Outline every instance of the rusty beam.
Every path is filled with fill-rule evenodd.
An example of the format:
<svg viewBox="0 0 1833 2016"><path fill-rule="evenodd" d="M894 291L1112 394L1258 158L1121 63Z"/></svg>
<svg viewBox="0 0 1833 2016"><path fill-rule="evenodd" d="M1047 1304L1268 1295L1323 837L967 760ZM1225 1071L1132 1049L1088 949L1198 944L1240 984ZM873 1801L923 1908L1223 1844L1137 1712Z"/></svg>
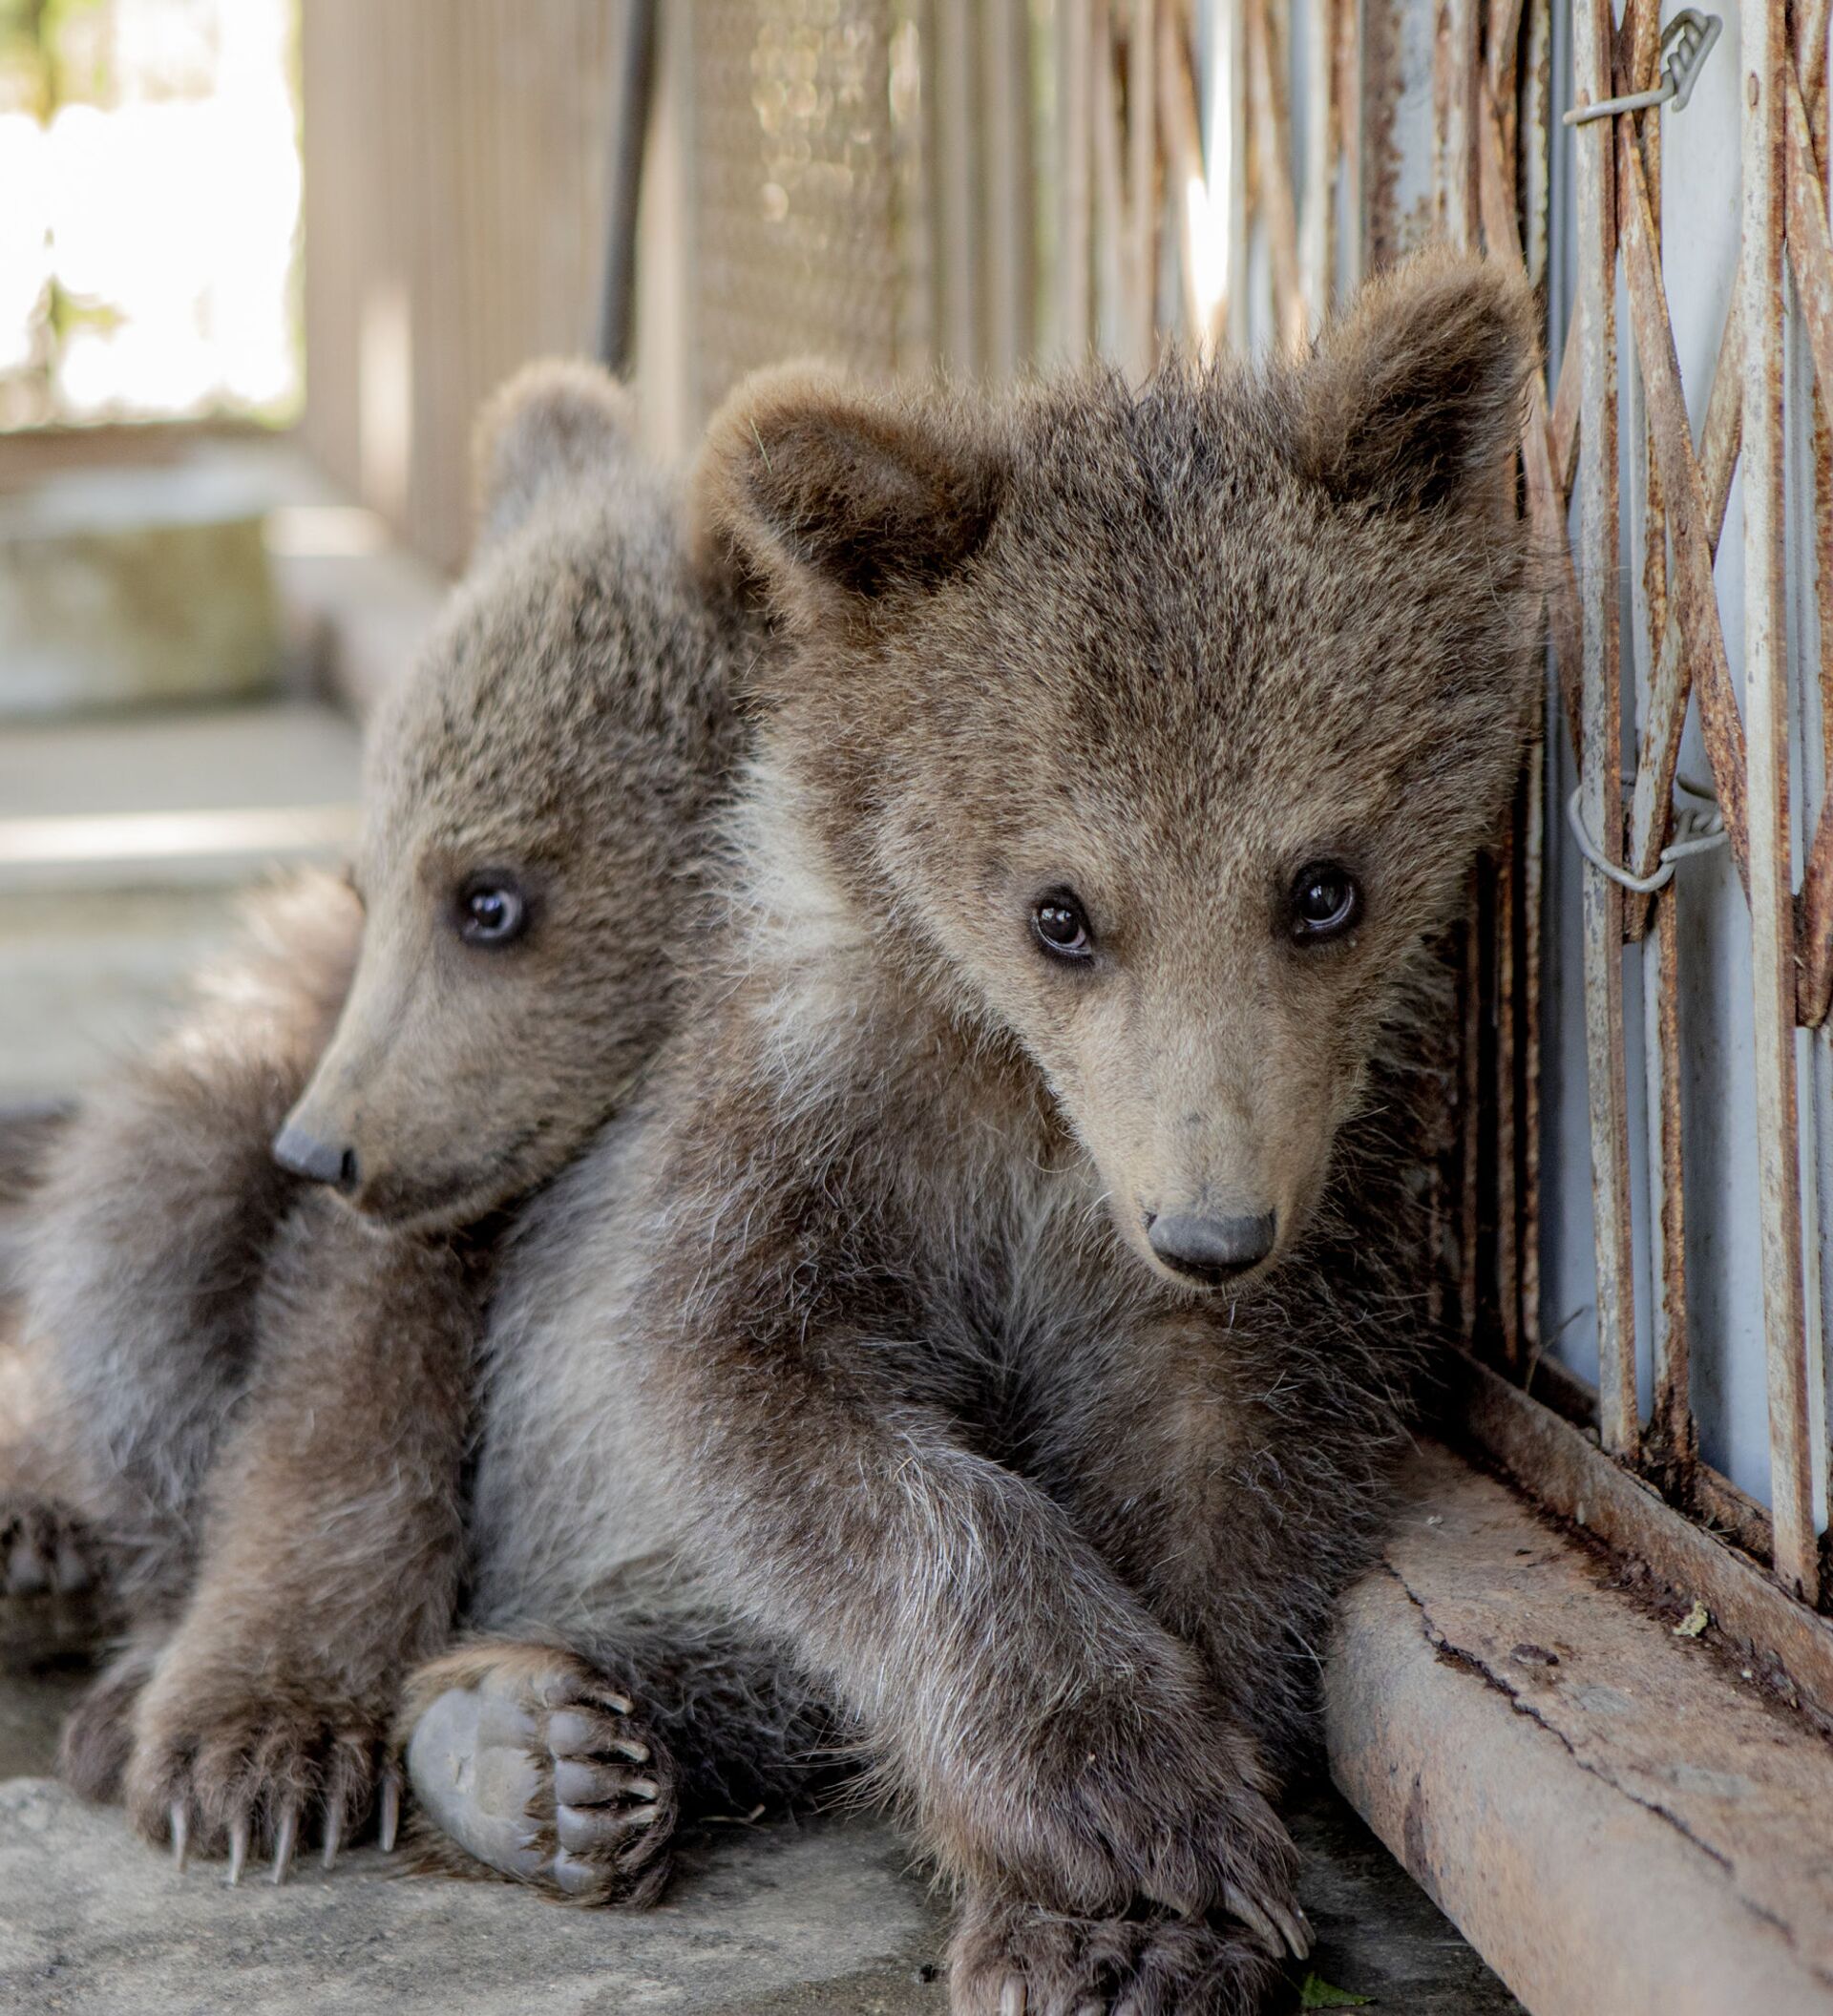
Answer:
<svg viewBox="0 0 1833 2016"><path fill-rule="evenodd" d="M1789 724L1784 574L1783 300L1786 102L1783 72L1788 59L1781 0L1744 0L1742 10L1742 255L1739 282L1746 348L1743 443L1746 721L1758 1168L1776 1575L1811 1604L1818 1593L1818 1567L1809 1446L1795 1042L1796 973L1788 771Z"/></svg>
<svg viewBox="0 0 1833 2016"><path fill-rule="evenodd" d="M1583 548L1581 812L1598 848L1612 863L1622 858L1620 640L1618 624L1617 369L1615 314L1615 165L1611 120L1595 120L1578 127L1573 141L1577 169L1582 434L1586 445L1578 473ZM1608 876L1589 867L1583 873L1584 987L1592 1188L1601 1430L1607 1450L1633 1460L1639 1444L1622 973L1622 889ZM1585 0L1573 10L1578 103L1591 105L1612 94L1612 21L1609 0Z"/></svg>
<svg viewBox="0 0 1833 2016"><path fill-rule="evenodd" d="M1833 243L1808 116L1795 78L1784 78L1786 129L1785 211L1787 249L1796 283L1796 299L1807 335L1822 400L1833 391ZM1824 799L1803 875L1800 917L1800 969L1796 1015L1804 1025L1817 1026L1825 1018L1833 993L1833 824L1828 815ZM1816 502L1823 513L1827 502L1822 495Z"/></svg>
<svg viewBox="0 0 1833 2016"><path fill-rule="evenodd" d="M1554 574L1549 592L1549 618L1563 704L1575 753L1582 741L1580 710L1581 650L1576 580L1567 531L1565 487L1558 482L1542 375L1536 371L1530 379L1522 445L1525 484L1530 519L1542 549L1549 557ZM1523 262L1512 195L1507 184L1499 115L1485 78L1480 84L1479 192L1485 238L1491 255Z"/></svg>
<svg viewBox="0 0 1833 2016"><path fill-rule="evenodd" d="M1632 866L1636 874L1649 875L1664 841L1689 689L1696 690L1721 812L1741 872L1749 878L1743 737L1721 628L1713 574L1712 514L1696 459L1668 315L1642 164L1628 120L1618 122L1618 200L1627 291L1654 445L1667 498L1675 556L1675 601L1679 629L1691 647L1686 656L1662 649L1651 683L1643 759L1638 765L1631 808Z"/></svg>

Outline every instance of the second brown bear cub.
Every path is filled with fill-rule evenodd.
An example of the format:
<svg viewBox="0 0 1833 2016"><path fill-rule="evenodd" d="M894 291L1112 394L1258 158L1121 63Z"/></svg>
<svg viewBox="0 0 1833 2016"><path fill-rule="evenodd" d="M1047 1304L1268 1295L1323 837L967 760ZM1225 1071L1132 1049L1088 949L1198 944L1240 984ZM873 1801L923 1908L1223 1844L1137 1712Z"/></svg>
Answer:
<svg viewBox="0 0 1833 2016"><path fill-rule="evenodd" d="M100 1537L130 1638L66 1732L66 1772L92 1796L124 1793L142 1830L240 1861L252 1840L284 1860L304 1833L333 1848L382 1798L384 1835L392 1831L386 1741L402 1674L451 1628L462 1560L461 1473L473 1416L483 1291L507 1208L558 1171L629 1092L668 1027L703 888L701 860L736 746L730 662L739 633L693 585L673 488L637 455L624 394L590 367L544 366L508 386L480 429L485 510L477 555L413 673L390 697L369 735L362 840L348 889L326 876L263 899L259 931L165 1047L97 1090L51 1158L27 1286L32 1348L44 1354L65 1495ZM33 1541L15 1519L15 1543L54 1564L54 1531Z"/></svg>

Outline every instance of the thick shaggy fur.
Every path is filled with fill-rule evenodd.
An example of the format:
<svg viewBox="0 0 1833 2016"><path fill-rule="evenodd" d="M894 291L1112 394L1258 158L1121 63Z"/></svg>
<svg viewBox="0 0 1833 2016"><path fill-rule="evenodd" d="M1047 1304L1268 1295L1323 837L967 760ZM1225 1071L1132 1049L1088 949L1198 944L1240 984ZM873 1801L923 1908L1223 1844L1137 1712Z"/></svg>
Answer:
<svg viewBox="0 0 1833 2016"><path fill-rule="evenodd" d="M255 937L164 1048L96 1091L53 1154L28 1270L31 1332L59 1403L61 1480L103 1546L130 1636L125 1651L66 1732L66 1771L95 1796L125 1792L137 1825L211 1852L345 1836L371 1807L403 1670L436 1648L451 1627L462 1559L461 1488L490 1254L509 1208L554 1174L636 1085L675 1014L681 955L700 920L707 823L734 757L733 681L743 626L707 604L688 566L674 491L633 455L622 393L590 368L549 365L514 383L486 417L484 542L419 664L371 728L362 845L349 886L317 879L262 900ZM363 1173L346 1201L276 1167L268 1144L288 1114L315 1136L349 1144ZM496 950L461 939L462 894L475 873L512 872L529 897L529 929Z"/></svg>
<svg viewBox="0 0 1833 2016"><path fill-rule="evenodd" d="M961 1899L952 1996L959 2016L1248 2011L1305 1938L1274 1787L1311 1710L1317 1650L1334 1593L1370 1556L1419 1333L1424 1256L1405 1166L1426 956L1517 776L1536 690L1538 593L1508 472L1532 330L1527 293L1500 270L1434 254L1375 286L1301 364L1167 369L1141 393L1091 371L993 403L865 394L815 373L774 373L741 390L714 425L697 491L702 552L769 598L784 644L761 673L760 744L738 813L739 898L701 998L638 1104L523 1217L499 1260L475 1524L477 1626L608 1667L652 1721L706 1672L705 1623L671 1645L648 1595L660 1568L696 1619L724 1614L738 1672L723 1728L679 1714L672 1744L712 1746L682 1768L773 1786L832 1757L767 1681L832 1709ZM1148 1214L1209 1208L1274 1213L1277 1243L1250 1279L1207 1292L1161 1264ZM1315 860L1343 863L1363 892L1356 927L1323 945L1295 941L1287 892ZM1033 906L1074 889L1093 923L1094 956L1070 970L1039 947ZM528 1655L472 1652L468 1687Z"/></svg>

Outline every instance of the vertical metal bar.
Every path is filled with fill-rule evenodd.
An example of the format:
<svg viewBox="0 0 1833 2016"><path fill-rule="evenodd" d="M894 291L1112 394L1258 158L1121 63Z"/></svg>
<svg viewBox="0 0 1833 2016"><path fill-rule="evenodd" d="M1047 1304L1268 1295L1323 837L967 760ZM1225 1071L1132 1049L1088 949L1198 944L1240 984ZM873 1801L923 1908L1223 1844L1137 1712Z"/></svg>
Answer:
<svg viewBox="0 0 1833 2016"><path fill-rule="evenodd" d="M1795 924L1791 874L1786 628L1783 598L1782 299L1785 109L1781 69L1787 58L1782 0L1743 0L1742 256L1740 284L1746 344L1743 436L1745 546L1745 696L1759 1208L1769 1399L1772 1507L1776 1575L1811 1603L1818 1586L1808 1436L1795 1034Z"/></svg>
<svg viewBox="0 0 1833 2016"><path fill-rule="evenodd" d="M985 129L977 116L975 85L978 74L973 10L961 0L936 0L933 14L935 45L926 74L935 96L937 220L935 237L939 302L937 325L941 359L952 371L971 375L982 368L977 258L978 142Z"/></svg>
<svg viewBox="0 0 1833 2016"><path fill-rule="evenodd" d="M1300 230L1301 283L1307 328L1316 331L1328 313L1334 284L1338 144L1332 79L1336 67L1337 15L1342 0L1312 0L1308 20L1305 71L1306 139Z"/></svg>
<svg viewBox="0 0 1833 2016"><path fill-rule="evenodd" d="M642 172L654 92L657 0L625 0L619 12L609 116L611 166L597 338L598 358L613 372L624 374L633 363L636 321L636 256Z"/></svg>
<svg viewBox="0 0 1833 2016"><path fill-rule="evenodd" d="M1059 178L1060 210L1058 236L1058 348L1067 358L1080 359L1088 347L1092 323L1090 219L1092 155L1092 0L1064 0L1060 32Z"/></svg>
<svg viewBox="0 0 1833 2016"><path fill-rule="evenodd" d="M1517 948L1517 925L1523 885L1519 800L1510 831L1497 854L1494 930L1495 958L1491 980L1494 990L1496 1027L1494 1074L1495 1124L1495 1294L1502 1360L1514 1373L1520 1369L1518 1206L1517 1193L1518 1158L1516 1054L1520 1039Z"/></svg>
<svg viewBox="0 0 1833 2016"><path fill-rule="evenodd" d="M1158 0L1131 0L1127 42L1127 106L1129 236L1131 246L1129 285L1134 295L1128 304L1132 368L1142 375L1151 369L1157 356L1158 264L1162 203L1159 171L1156 46Z"/></svg>
<svg viewBox="0 0 1833 2016"><path fill-rule="evenodd" d="M1114 346L1125 356L1130 323L1128 282L1130 255L1122 164L1121 107L1116 73L1115 14L1123 0L1092 0L1092 106L1095 200L1096 346Z"/></svg>
<svg viewBox="0 0 1833 2016"><path fill-rule="evenodd" d="M1484 884L1493 880L1493 866L1487 859L1479 861L1467 881L1462 935L1461 1045L1459 1056L1459 1132L1456 1146L1458 1344L1468 1351L1476 1341L1478 1308L1480 1152L1483 1094L1483 1026L1487 1004L1482 924Z"/></svg>
<svg viewBox="0 0 1833 2016"><path fill-rule="evenodd" d="M1525 264L1529 280L1538 286L1546 272L1550 198L1550 166L1549 134L1551 129L1551 19L1549 0L1528 0L1517 102L1521 155L1520 178Z"/></svg>
<svg viewBox="0 0 1833 2016"><path fill-rule="evenodd" d="M1621 713L1617 591L1618 539L1613 120L1600 119L1582 124L1574 134L1579 235L1581 524L1586 566L1582 589L1582 722L1581 808L1595 842L1612 862L1622 858L1623 818L1620 799ZM1591 1144L1600 1429L1606 1450L1633 1459L1640 1441L1634 1363L1633 1289L1622 984L1622 906L1619 886L1600 872L1587 872L1582 885L1589 1116ZM1577 102L1592 105L1612 94L1610 0L1580 0L1573 19Z"/></svg>
<svg viewBox="0 0 1833 2016"><path fill-rule="evenodd" d="M1247 52L1253 99L1260 204L1268 242L1277 333L1283 347L1296 350L1304 341L1304 309L1299 273L1296 213L1293 187L1290 135L1283 67L1286 40L1276 33L1271 0L1247 0Z"/></svg>
<svg viewBox="0 0 1833 2016"><path fill-rule="evenodd" d="M1221 0L1211 17L1213 37L1211 57L1213 79L1209 125L1211 217L1226 214L1228 221L1226 324L1229 342L1238 354L1246 354L1251 335L1248 280L1250 239L1249 178L1250 116L1248 11L1258 0ZM1225 179L1218 190L1218 165Z"/></svg>
<svg viewBox="0 0 1833 2016"><path fill-rule="evenodd" d="M1654 1390L1648 1452L1659 1467L1664 1487L1682 1504L1690 1488L1696 1449L1696 1431L1690 1405L1690 1355L1686 1295L1684 1171L1678 1004L1678 940L1676 890L1672 882L1654 897L1654 942L1644 961L1645 1040L1650 1140L1652 1323Z"/></svg>
<svg viewBox="0 0 1833 2016"><path fill-rule="evenodd" d="M1031 200L1034 184L1031 139L1030 27L1026 0L989 0L981 11L982 92L985 180L979 279L984 305L982 339L984 367L993 375L1007 377L1032 359L1035 266Z"/></svg>
<svg viewBox="0 0 1833 2016"><path fill-rule="evenodd" d="M1444 233L1451 243L1461 246L1475 245L1479 212L1474 141L1477 107L1477 85L1482 67L1477 0L1448 0L1445 15L1447 40L1442 164Z"/></svg>
<svg viewBox="0 0 1833 2016"><path fill-rule="evenodd" d="M1331 275L1332 283L1350 290L1359 284L1365 265L1364 142L1362 74L1364 46L1361 0L1336 0L1335 12L1337 35L1333 73L1340 183L1338 216L1338 270Z"/></svg>
<svg viewBox="0 0 1833 2016"><path fill-rule="evenodd" d="M1212 351L1215 335L1213 311L1223 304L1206 293L1202 276L1215 257L1213 227L1204 173L1200 117L1180 8L1163 4L1158 11L1158 98L1162 110L1168 176L1178 235L1180 281L1187 339L1206 356Z"/></svg>
<svg viewBox="0 0 1833 2016"><path fill-rule="evenodd" d="M1538 740L1528 765L1524 812L1522 901L1525 919L1525 954L1522 976L1522 1012L1517 1040L1521 1047L1521 1177L1519 1253L1520 1352L1523 1365L1532 1365L1543 1343L1540 1316L1540 1232L1541 1034L1545 914L1545 813L1549 776L1557 756L1551 740Z"/></svg>

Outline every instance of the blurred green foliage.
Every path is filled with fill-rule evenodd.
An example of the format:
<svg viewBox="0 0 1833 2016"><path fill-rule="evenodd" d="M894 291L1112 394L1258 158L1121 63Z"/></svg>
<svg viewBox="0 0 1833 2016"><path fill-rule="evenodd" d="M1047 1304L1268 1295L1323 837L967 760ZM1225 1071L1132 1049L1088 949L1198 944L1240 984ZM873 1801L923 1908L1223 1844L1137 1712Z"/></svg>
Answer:
<svg viewBox="0 0 1833 2016"><path fill-rule="evenodd" d="M101 16L108 0L0 0L0 109L30 111L43 120L71 98L95 99L107 84L100 54L101 38L69 33L74 25Z"/></svg>

